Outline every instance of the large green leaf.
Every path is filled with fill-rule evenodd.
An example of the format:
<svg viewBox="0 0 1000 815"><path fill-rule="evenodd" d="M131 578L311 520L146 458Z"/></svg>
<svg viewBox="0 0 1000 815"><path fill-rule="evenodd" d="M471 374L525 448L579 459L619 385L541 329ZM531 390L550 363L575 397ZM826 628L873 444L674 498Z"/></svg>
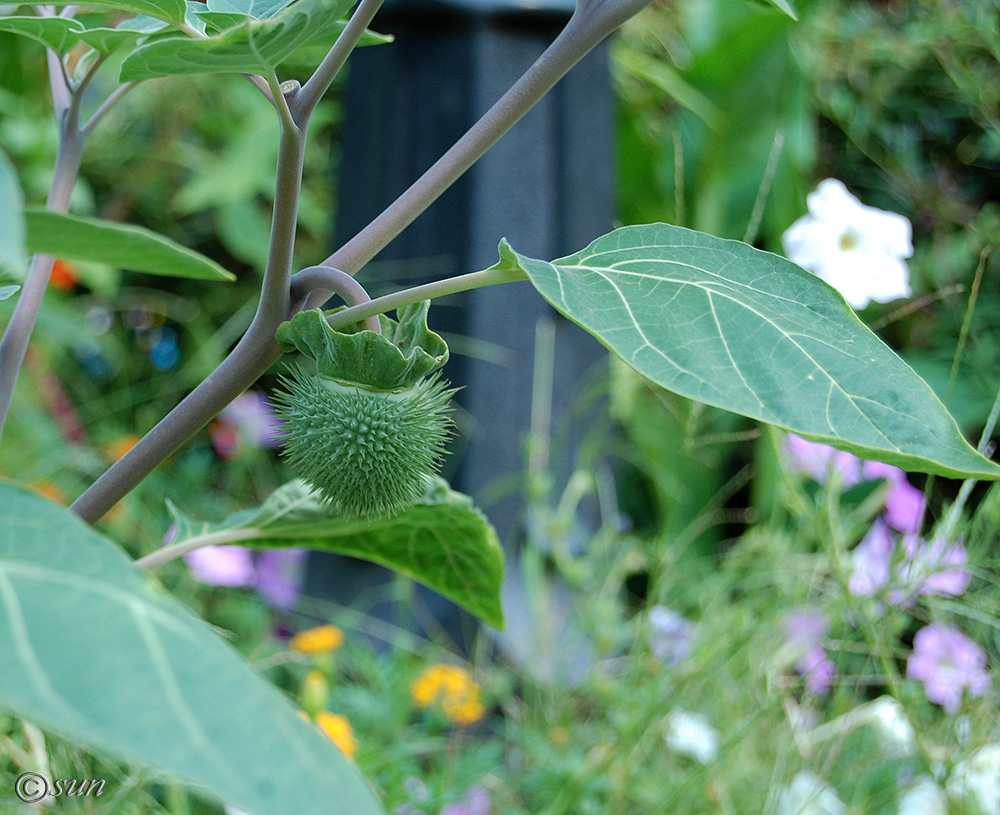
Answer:
<svg viewBox="0 0 1000 815"><path fill-rule="evenodd" d="M236 513L220 523L196 522L170 506L178 531L172 546L191 549L210 544L236 543L253 548L303 547L347 555L384 565L431 588L496 628L504 627L500 599L503 559L495 531L468 496L450 490L442 479L434 479L423 498L391 519L348 520L332 515L329 507L301 480L292 481L275 491L260 507Z"/></svg>
<svg viewBox="0 0 1000 815"><path fill-rule="evenodd" d="M213 280L234 280L234 276L212 260L151 231L137 226L40 210L28 210L26 214L27 242L29 251L47 253L66 260L100 263L136 271L168 276Z"/></svg>
<svg viewBox="0 0 1000 815"><path fill-rule="evenodd" d="M381 811L361 776L330 741L302 720L286 698L245 664L234 649L133 565L117 547L64 509L22 488L0 482L0 707L82 744L151 767L208 790L221 799L256 815L374 815Z"/></svg>
<svg viewBox="0 0 1000 815"><path fill-rule="evenodd" d="M352 0L300 0L268 19L259 21L248 17L244 22L206 39L171 38L159 40L145 44L128 57L122 65L120 79L125 81L186 74L236 72L259 73L264 68L276 67L300 47L317 44L331 45L346 24L341 18L350 7ZM367 31L359 43L363 45L389 41L384 37Z"/></svg>
<svg viewBox="0 0 1000 815"><path fill-rule="evenodd" d="M549 263L520 255L503 242L498 268L521 268L543 296L559 311L588 330L642 374L663 387L687 397L786 428L807 437L908 469L955 477L1000 478L1000 469L973 450L929 386L862 324L835 289L785 259L742 244L667 224L618 228L576 254Z"/></svg>
<svg viewBox="0 0 1000 815"><path fill-rule="evenodd" d="M98 9L109 9L150 16L178 23L184 21L187 8L184 0L88 0L86 6ZM75 5L75 0L53 0L52 5Z"/></svg>
<svg viewBox="0 0 1000 815"><path fill-rule="evenodd" d="M19 274L25 271L27 264L25 244L25 231L23 211L23 197L16 172L2 151L0 151L0 271Z"/></svg>
<svg viewBox="0 0 1000 815"><path fill-rule="evenodd" d="M74 19L57 17L17 16L9 17L0 17L0 31L7 31L23 35L35 40L61 54L65 53L77 43L76 34L86 29L82 23Z"/></svg>

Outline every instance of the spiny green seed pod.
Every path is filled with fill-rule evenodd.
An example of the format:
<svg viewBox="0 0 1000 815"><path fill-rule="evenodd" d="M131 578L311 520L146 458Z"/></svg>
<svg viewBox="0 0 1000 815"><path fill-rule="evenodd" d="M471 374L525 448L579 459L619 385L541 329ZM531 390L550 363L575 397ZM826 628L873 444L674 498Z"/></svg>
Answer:
<svg viewBox="0 0 1000 815"><path fill-rule="evenodd" d="M297 474L315 488L334 509L346 517L386 517L417 501L424 493L429 479L436 474L450 432L449 401L454 391L434 373L448 358L447 344L426 326L427 302L399 309L399 323L381 315L381 334L367 330L340 331L332 329L321 311L302 312L279 328L276 338L286 351L296 350L316 360L315 375L296 369L283 382L288 392L275 394L275 411L284 422L284 454Z"/></svg>
<svg viewBox="0 0 1000 815"><path fill-rule="evenodd" d="M411 388L396 392L378 391L308 375L298 369L282 382L288 390L275 396L275 411L284 423L285 444L283 452L295 472L318 490L326 501L346 517L386 517L415 502L425 492L427 481L437 471L451 427L448 404L453 391L438 377L421 380Z"/></svg>

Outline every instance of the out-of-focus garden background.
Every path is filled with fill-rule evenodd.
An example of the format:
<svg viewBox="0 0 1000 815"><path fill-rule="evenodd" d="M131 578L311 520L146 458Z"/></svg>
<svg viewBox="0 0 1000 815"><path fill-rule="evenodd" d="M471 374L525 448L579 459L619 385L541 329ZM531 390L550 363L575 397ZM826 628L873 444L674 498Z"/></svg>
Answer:
<svg viewBox="0 0 1000 815"><path fill-rule="evenodd" d="M863 464L659 390L616 362L580 402L607 397L608 412L576 455L577 470L564 490L526 457L523 477L496 490L522 489L525 499L518 532L525 601L539 660L485 632L461 644L435 629L419 635L365 615L382 594L349 608L302 593L304 561L297 553L211 549L157 571L165 586L217 627L352 756L392 813L436 815L639 813L1000 813L998 547L1000 490L977 484L959 513L948 514L961 485ZM719 0L659 1L626 25L608 47L617 106L617 220L623 224L667 221L783 253L781 237L806 210L806 196L823 178L837 178L866 205L902 214L913 224L912 297L867 305L858 315L927 380L976 444L1000 384L1000 281L992 250L1000 234L1000 3L992 0L796 1L797 21L768 5ZM57 263L0 455L0 473L67 504L219 362L249 322L263 265L278 129L271 107L239 76L146 82L110 114L88 146L72 211L142 224L215 258L240 278L230 287L146 277L103 267ZM279 456L267 400L281 370L277 367L124 500L99 526L136 556L150 552L170 533L166 499L191 516L216 520L258 502L291 476ZM13 160L29 203L43 202L57 147L41 47L0 32L0 147ZM102 797L59 800L56 812L214 814L220 807L160 778L48 739L53 777L109 779ZM299 230L300 266L325 256L338 209L337 146L344 110L338 85L313 117ZM14 777L31 752L16 721L0 717L0 766ZM562 443L557 415L549 439L525 438L525 450ZM390 588L394 602L412 602L412 588L401 577Z"/></svg>

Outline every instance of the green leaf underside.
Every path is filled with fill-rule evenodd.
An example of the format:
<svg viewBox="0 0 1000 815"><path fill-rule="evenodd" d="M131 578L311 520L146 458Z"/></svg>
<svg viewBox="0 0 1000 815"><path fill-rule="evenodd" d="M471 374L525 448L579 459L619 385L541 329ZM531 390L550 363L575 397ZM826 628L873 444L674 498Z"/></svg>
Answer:
<svg viewBox="0 0 1000 815"><path fill-rule="evenodd" d="M299 0L268 19L259 21L247 18L238 25L206 39L173 38L156 40L142 45L124 61L119 75L122 82L175 75L231 72L260 73L263 68L274 68L301 47L317 44L332 45L346 24L341 18L351 5L350 0ZM382 36L367 31L359 44L368 45L389 41ZM211 20L218 23L218 12Z"/></svg>
<svg viewBox="0 0 1000 815"><path fill-rule="evenodd" d="M206 30L210 29L216 32L220 32L248 22L248 15L230 12L217 12L209 11L207 12L195 12L196 16L206 24Z"/></svg>
<svg viewBox="0 0 1000 815"><path fill-rule="evenodd" d="M186 5L184 0L89 0L86 4L88 8L105 9L110 9L129 12L135 14L146 15L178 23L185 21ZM75 0L53 0L52 4L58 6L73 5Z"/></svg>
<svg viewBox="0 0 1000 815"><path fill-rule="evenodd" d="M27 268L27 256L25 244L25 230L23 212L23 197L16 172L4 153L0 150L0 272L22 274Z"/></svg>
<svg viewBox="0 0 1000 815"><path fill-rule="evenodd" d="M22 488L0 482L0 707L86 746L166 772L254 815L328 815L332 812L371 815L381 812L363 778L329 740L305 722L282 694L251 670L229 644L135 568L117 547L64 509Z"/></svg>
<svg viewBox="0 0 1000 815"><path fill-rule="evenodd" d="M321 310L301 312L278 328L276 337L283 350L289 352L297 350L316 361L318 374L325 378L354 383L373 389L389 391L409 388L447 362L449 353L445 341L427 327L428 300L400 308L397 313L399 322L380 314L381 334L365 330L347 333L331 328Z"/></svg>
<svg viewBox="0 0 1000 815"><path fill-rule="evenodd" d="M115 28L98 27L84 30L77 35L78 39L103 54L108 54L120 48L127 47L134 47L141 38L155 34L172 33L177 31L163 21L147 16L141 16L127 19L118 24Z"/></svg>
<svg viewBox="0 0 1000 815"><path fill-rule="evenodd" d="M18 285L2 285L0 288L0 301L8 299L14 295L21 287Z"/></svg>
<svg viewBox="0 0 1000 815"><path fill-rule="evenodd" d="M257 19L265 19L273 16L289 4L289 0L208 0L206 9L210 12L228 12L243 15L248 15Z"/></svg>
<svg viewBox="0 0 1000 815"><path fill-rule="evenodd" d="M30 251L46 253L65 260L106 264L120 268L160 275L210 280L235 280L234 276L214 261L153 232L137 226L39 210L28 210L26 214L27 242Z"/></svg>
<svg viewBox="0 0 1000 815"><path fill-rule="evenodd" d="M50 48L60 54L64 54L76 44L78 40L76 35L85 30L85 26L77 20L58 17L12 16L10 17L0 17L0 31L7 31L26 36Z"/></svg>
<svg viewBox="0 0 1000 815"><path fill-rule="evenodd" d="M219 524L196 522L169 506L178 530L174 545L208 535L216 542L229 531L232 539L222 541L252 548L303 547L359 558L383 565L424 584L496 628L504 627L500 600L503 560L496 532L467 496L450 490L442 479L434 479L423 499L392 518L377 520L347 520L332 516L331 511L304 482L297 480L280 487L259 507L234 514Z"/></svg>
<svg viewBox="0 0 1000 815"><path fill-rule="evenodd" d="M520 255L503 241L497 268L520 268L552 306L593 334L652 382L686 397L786 428L803 436L911 470L958 478L1000 479L1000 469L969 446L950 415L925 382L862 323L835 289L785 259L740 243L665 224L620 228L598 239L581 252L549 263Z"/></svg>

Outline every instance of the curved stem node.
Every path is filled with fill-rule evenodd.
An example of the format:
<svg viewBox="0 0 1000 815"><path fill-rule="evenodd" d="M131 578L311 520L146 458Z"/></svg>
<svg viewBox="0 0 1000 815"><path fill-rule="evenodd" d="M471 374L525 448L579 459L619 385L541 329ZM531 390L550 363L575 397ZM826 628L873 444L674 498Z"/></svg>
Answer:
<svg viewBox="0 0 1000 815"><path fill-rule="evenodd" d="M290 290L292 306L289 313L289 319L300 311L310 293L316 290L330 291L340 297L348 307L357 306L371 302L371 297L359 282L342 270L330 266L318 265L303 269L291 277ZM366 329L381 334L378 315L371 315L364 319Z"/></svg>

